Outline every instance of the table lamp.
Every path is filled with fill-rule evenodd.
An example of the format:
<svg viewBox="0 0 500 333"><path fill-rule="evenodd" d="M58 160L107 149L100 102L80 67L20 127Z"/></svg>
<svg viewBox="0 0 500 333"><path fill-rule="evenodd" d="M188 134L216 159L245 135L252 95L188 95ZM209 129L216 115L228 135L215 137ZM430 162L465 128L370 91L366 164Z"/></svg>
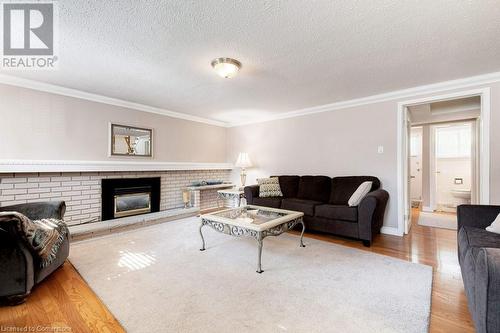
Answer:
<svg viewBox="0 0 500 333"><path fill-rule="evenodd" d="M241 180L241 186L243 187L245 186L246 178L246 170L244 169L251 167L252 165L251 161L249 157L248 153L243 152L239 152L238 158L235 164L235 166L241 168L240 178Z"/></svg>

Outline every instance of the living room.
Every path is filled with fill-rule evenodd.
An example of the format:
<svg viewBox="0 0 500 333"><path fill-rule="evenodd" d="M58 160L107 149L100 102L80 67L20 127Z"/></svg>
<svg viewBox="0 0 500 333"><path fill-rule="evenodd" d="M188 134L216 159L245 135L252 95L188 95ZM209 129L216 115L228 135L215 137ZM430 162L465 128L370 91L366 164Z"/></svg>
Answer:
<svg viewBox="0 0 500 333"><path fill-rule="evenodd" d="M500 70L500 44L494 42L500 32L500 6L495 2L439 2L221 1L188 2L171 0L154 2L9 1L1 4L3 49L0 76L0 115L3 138L0 143L0 331L129 332L500 332ZM475 124L471 148L474 159L474 195L453 206L455 230L418 224L423 207L412 207L411 130L416 106L448 102L472 98L478 105L468 120ZM446 111L444 117L458 116L458 111ZM430 219L440 215L431 209Z"/></svg>

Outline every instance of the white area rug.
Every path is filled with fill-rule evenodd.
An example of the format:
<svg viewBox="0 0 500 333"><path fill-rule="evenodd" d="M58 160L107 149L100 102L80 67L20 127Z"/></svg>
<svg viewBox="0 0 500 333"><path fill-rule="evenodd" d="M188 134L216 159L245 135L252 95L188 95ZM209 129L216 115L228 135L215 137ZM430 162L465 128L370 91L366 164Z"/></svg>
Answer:
<svg viewBox="0 0 500 333"><path fill-rule="evenodd" d="M300 249L298 236L288 234L265 238L263 253L263 274L256 274L257 245L255 240L248 238L236 238L216 232L209 227L203 228L208 250L200 252L201 239L198 233L199 219L189 218L72 244L70 260L76 268L128 332L428 332L432 278L431 267L391 258L308 238L303 239L307 247Z"/></svg>
<svg viewBox="0 0 500 333"><path fill-rule="evenodd" d="M457 216L453 214L440 214L425 212L420 212L419 214L418 223L419 225L439 228L443 228L448 229L457 230Z"/></svg>

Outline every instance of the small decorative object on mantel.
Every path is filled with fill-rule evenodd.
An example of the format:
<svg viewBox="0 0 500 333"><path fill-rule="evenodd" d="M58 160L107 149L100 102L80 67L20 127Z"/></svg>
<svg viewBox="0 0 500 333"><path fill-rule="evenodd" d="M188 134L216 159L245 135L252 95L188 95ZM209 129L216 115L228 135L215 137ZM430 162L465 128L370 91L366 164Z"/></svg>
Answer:
<svg viewBox="0 0 500 333"><path fill-rule="evenodd" d="M184 208L186 208L186 209L190 207L191 199L191 191L188 189L183 189L182 194L183 204L184 202Z"/></svg>
<svg viewBox="0 0 500 333"><path fill-rule="evenodd" d="M192 186L201 186L218 185L222 184L225 182L222 180L204 180L202 181L196 181L192 183Z"/></svg>
<svg viewBox="0 0 500 333"><path fill-rule="evenodd" d="M114 124L110 124L110 156L129 156L152 157L152 129L133 127Z"/></svg>
<svg viewBox="0 0 500 333"><path fill-rule="evenodd" d="M240 178L241 182L241 186L244 187L246 182L246 168L252 167L252 163L249 157L249 154L245 152L240 152L237 161L236 160L235 166L241 168Z"/></svg>

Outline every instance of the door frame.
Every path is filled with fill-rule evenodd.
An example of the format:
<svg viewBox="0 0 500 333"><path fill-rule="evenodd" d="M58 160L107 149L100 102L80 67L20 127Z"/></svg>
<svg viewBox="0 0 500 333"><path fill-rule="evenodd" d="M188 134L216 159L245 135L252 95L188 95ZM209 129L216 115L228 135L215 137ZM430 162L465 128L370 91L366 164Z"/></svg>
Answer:
<svg viewBox="0 0 500 333"><path fill-rule="evenodd" d="M410 133L408 133L407 125L408 117L408 107L416 105L470 97L479 96L481 100L481 106L479 122L480 135L479 140L479 155L478 159L479 163L479 204L489 204L490 200L490 113L491 104L490 95L490 88L481 88L419 98L398 102L397 109L397 159L398 195L397 199L398 205L398 234L402 236L407 229L408 223L411 219L411 211L408 211L409 204L408 163L408 154L407 147Z"/></svg>
<svg viewBox="0 0 500 333"><path fill-rule="evenodd" d="M418 165L419 171L416 171L415 176L420 172L420 180L424 179L423 178L422 173L422 164L423 142L423 125L413 125L412 123L410 133L410 143L414 136L412 131L415 129L418 129L418 134L417 136L419 140L419 149L420 147L419 155L411 155L411 147L410 150L409 162L410 164L410 201L413 205L414 200L422 203L423 201L422 194L423 190L422 186L422 182L420 182L420 196L418 199L413 196L412 192L413 186L411 186L413 177L411 178L413 174L411 171L412 167L412 160L414 157L421 158L418 161ZM417 181L416 182L418 185L418 177L416 177Z"/></svg>

